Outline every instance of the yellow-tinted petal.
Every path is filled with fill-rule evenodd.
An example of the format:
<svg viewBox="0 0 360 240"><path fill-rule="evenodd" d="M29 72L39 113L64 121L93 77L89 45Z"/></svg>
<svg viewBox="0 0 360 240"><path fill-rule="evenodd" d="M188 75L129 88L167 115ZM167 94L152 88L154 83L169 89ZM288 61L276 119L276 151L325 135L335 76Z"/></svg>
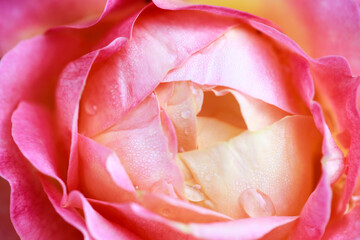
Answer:
<svg viewBox="0 0 360 240"><path fill-rule="evenodd" d="M200 185L201 189L214 205L214 209L234 218L248 217L240 203L239 198L242 192L249 188L257 189L265 195L269 197L275 208L277 215L298 215L314 186L314 160L319 158L321 138L311 118L302 116L291 116L283 119L268 127L254 132L246 131L229 141L201 150L186 152L179 155L192 174L195 181Z"/></svg>
<svg viewBox="0 0 360 240"><path fill-rule="evenodd" d="M198 149L202 149L211 146L215 145L220 142L225 142L238 135L245 130L234 126L228 123L219 120L215 118L207 117L197 117L197 123L198 135L197 139Z"/></svg>

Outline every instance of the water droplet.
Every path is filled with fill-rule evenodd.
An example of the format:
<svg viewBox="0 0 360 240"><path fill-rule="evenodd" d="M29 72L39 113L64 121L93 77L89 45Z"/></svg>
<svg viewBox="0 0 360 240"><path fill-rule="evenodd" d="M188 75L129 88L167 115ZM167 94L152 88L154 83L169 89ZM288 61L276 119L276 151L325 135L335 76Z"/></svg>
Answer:
<svg viewBox="0 0 360 240"><path fill-rule="evenodd" d="M97 105L93 104L89 102L88 101L85 105L85 110L89 115L93 115L96 114L96 113L98 109Z"/></svg>
<svg viewBox="0 0 360 240"><path fill-rule="evenodd" d="M239 199L239 203L250 217L257 217L272 216L276 214L275 208L271 199L269 196L257 189L252 188L248 188L241 193Z"/></svg>
<svg viewBox="0 0 360 240"><path fill-rule="evenodd" d="M212 177L210 174L207 174L205 177L206 182L207 181L210 181Z"/></svg>
<svg viewBox="0 0 360 240"><path fill-rule="evenodd" d="M171 217L171 210L168 208L165 208L161 209L161 215L162 215L166 217Z"/></svg>
<svg viewBox="0 0 360 240"><path fill-rule="evenodd" d="M204 94L201 88L198 87L193 84L191 84L190 87L193 97L195 105L196 113L200 112L201 111L201 107L203 102Z"/></svg>
<svg viewBox="0 0 360 240"><path fill-rule="evenodd" d="M184 119L189 119L191 115L191 111L187 109L185 111L184 109L181 113L181 117Z"/></svg>
<svg viewBox="0 0 360 240"><path fill-rule="evenodd" d="M185 135L189 135L190 133L189 129L185 128L184 133Z"/></svg>
<svg viewBox="0 0 360 240"><path fill-rule="evenodd" d="M186 185L185 184L184 191L185 197L190 201L195 202L199 202L204 200L205 198L204 194L202 193L200 189L202 187L199 185L195 186L197 187Z"/></svg>
<svg viewBox="0 0 360 240"><path fill-rule="evenodd" d="M137 186L136 184L135 189L138 190L139 188L138 184Z"/></svg>

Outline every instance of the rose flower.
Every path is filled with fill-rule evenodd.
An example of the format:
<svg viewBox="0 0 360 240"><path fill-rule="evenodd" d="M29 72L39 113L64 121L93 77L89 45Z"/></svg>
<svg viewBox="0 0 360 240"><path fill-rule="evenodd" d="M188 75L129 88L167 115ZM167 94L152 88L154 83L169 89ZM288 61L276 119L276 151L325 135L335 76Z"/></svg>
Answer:
<svg viewBox="0 0 360 240"><path fill-rule="evenodd" d="M360 159L359 76L359 55L353 52L360 49L359 43L354 40L360 34L359 5L347 0L341 7L350 13L349 24L354 23L351 36L346 27L332 34L347 33L341 46L332 47L336 40L330 39L320 48L317 35L312 42L308 35L298 37L289 26L272 15L250 8L244 10L269 19L273 22L243 11L207 5L195 5L189 2L157 0L153 2L120 0L107 2L104 11L96 21L74 21L98 12L102 4L97 2L76 10L73 14L51 15L52 11L41 13L42 18L49 20L46 24L35 18L30 27L8 30L3 26L1 32L10 34L0 45L3 56L0 63L1 118L0 173L4 179L0 186L5 194L11 189L11 205L4 196L0 207L5 210L0 219L3 226L11 226L6 211L8 207L14 230L3 227L0 233L7 239L70 239L346 239L359 236L360 184L358 178ZM23 41L11 48L17 41L48 28L54 27L43 34ZM14 26L18 23L12 10L8 14ZM324 20L320 17L313 24L319 29ZM311 25L301 25L306 33L311 33ZM288 31L300 45L287 36ZM25 10L20 13L27 17L29 11ZM14 10L15 5L3 5ZM287 8L275 8L277 13Z"/></svg>

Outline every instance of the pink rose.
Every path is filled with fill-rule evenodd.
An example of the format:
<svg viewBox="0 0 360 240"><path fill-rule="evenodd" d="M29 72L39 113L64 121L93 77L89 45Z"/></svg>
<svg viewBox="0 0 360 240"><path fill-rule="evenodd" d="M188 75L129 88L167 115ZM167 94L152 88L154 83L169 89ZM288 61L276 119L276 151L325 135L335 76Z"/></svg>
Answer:
<svg viewBox="0 0 360 240"><path fill-rule="evenodd" d="M75 5L71 2L25 5L15 2L3 4L4 17L0 22L0 32L9 37L0 41L0 51L4 54L0 63L0 137L0 174L3 178L0 187L7 195L11 188L11 205L6 195L1 196L1 237L8 239L66 239L276 239L282 238L301 239L347 239L359 236L360 194L359 166L360 162L360 129L359 100L360 44L357 40L360 33L360 6L352 1L325 1L296 5L291 1L282 3L290 13L278 7L275 15L266 15L261 1L256 1L258 9L250 12L267 17L277 24L248 13L226 8L193 4L178 0L148 2L119 0L106 2L94 1ZM276 14L294 14L300 36L280 18L276 20ZM14 45L20 40L51 28L44 33ZM299 46L285 34L295 38Z"/></svg>

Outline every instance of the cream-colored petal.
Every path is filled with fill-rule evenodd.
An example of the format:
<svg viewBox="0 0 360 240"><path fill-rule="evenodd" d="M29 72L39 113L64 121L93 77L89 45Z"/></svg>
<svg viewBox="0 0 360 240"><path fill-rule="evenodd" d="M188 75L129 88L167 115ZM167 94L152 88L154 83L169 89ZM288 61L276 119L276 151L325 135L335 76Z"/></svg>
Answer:
<svg viewBox="0 0 360 240"><path fill-rule="evenodd" d="M197 125L198 135L197 139L198 149L201 149L215 145L221 142L224 142L238 135L245 130L234 126L228 123L219 120L215 118L207 117L197 117Z"/></svg>
<svg viewBox="0 0 360 240"><path fill-rule="evenodd" d="M265 102L259 99L254 98L236 91L230 91L235 97L239 103L241 107L241 112L246 123L247 127L250 131L255 131L263 128L273 123L290 114L286 112L275 106Z"/></svg>
<svg viewBox="0 0 360 240"><path fill-rule="evenodd" d="M284 118L270 126L255 132L246 131L231 140L205 149L182 153L178 155L191 172L194 179L206 196L210 199L216 210L234 218L241 218L247 216L239 200L241 193L248 188L257 189L271 199L277 215L297 215L314 187L314 161L320 158L320 150L321 137L316 128L311 117L301 116L291 116Z"/></svg>
<svg viewBox="0 0 360 240"><path fill-rule="evenodd" d="M219 120L230 124L239 128L246 128L246 125L242 116L239 103L233 95L229 93L231 91L226 88L220 91L213 89L204 92L204 99L201 110L197 116L215 118Z"/></svg>

